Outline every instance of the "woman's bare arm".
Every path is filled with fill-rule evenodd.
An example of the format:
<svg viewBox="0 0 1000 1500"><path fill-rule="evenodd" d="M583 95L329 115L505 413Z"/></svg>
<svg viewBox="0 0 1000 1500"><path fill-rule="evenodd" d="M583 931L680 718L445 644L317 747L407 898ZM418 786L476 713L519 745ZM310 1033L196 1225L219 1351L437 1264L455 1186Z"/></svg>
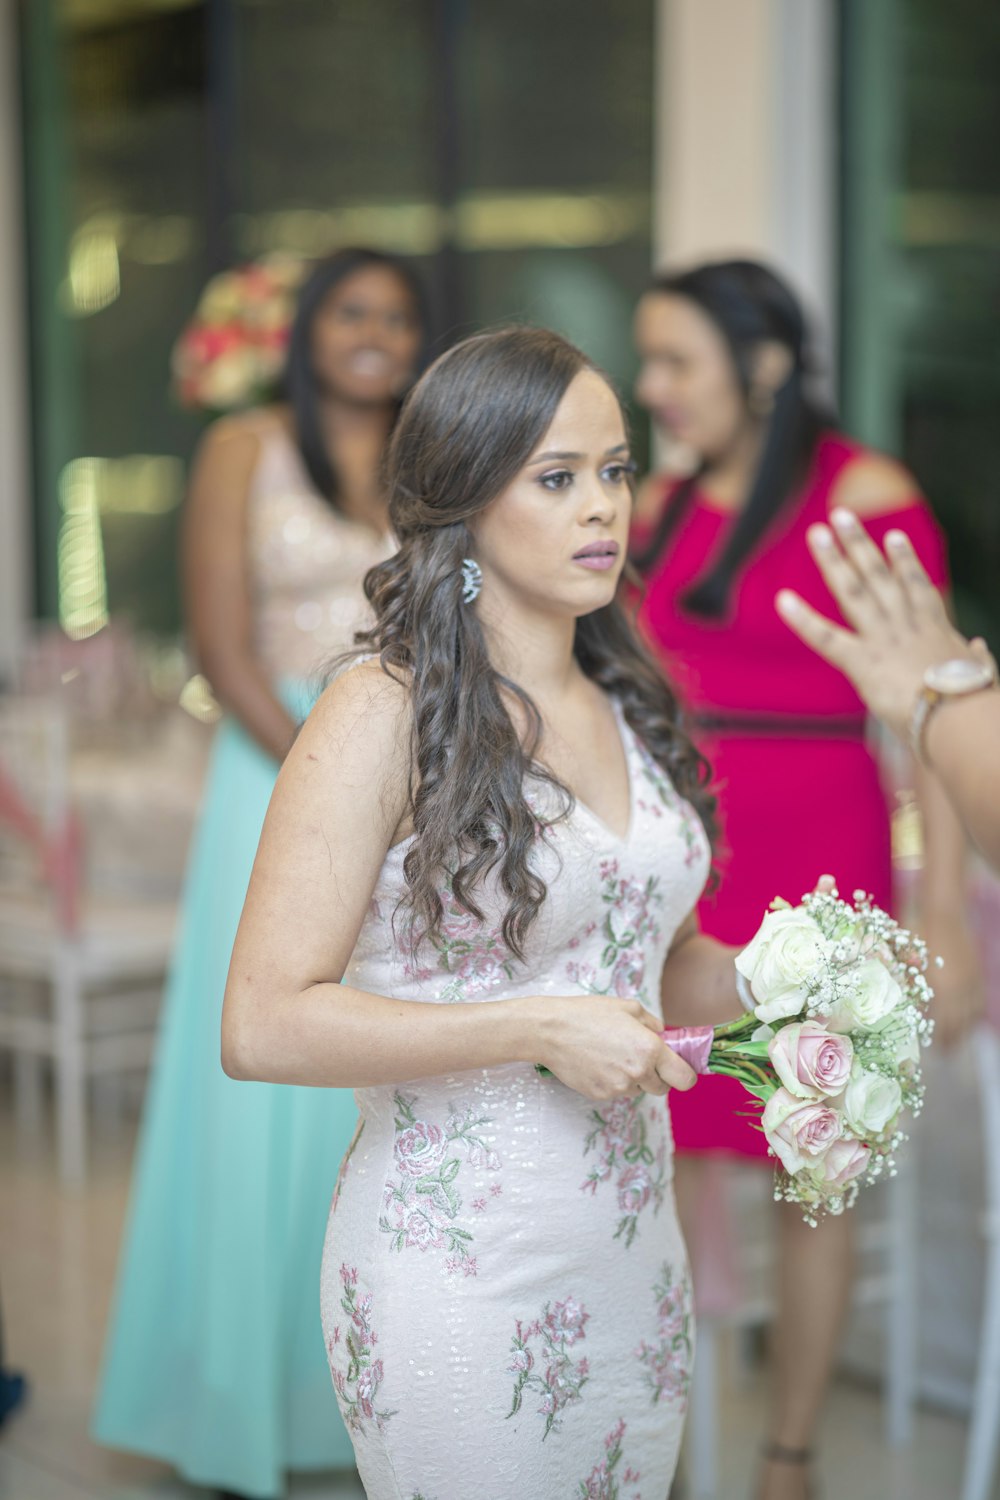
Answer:
<svg viewBox="0 0 1000 1500"><path fill-rule="evenodd" d="M247 565L247 503L259 449L259 436L240 419L218 422L204 437L192 471L184 516L182 552L188 629L195 656L217 699L270 755L281 761L295 732L295 723L282 705L254 651L252 606Z"/></svg>
<svg viewBox="0 0 1000 1500"><path fill-rule="evenodd" d="M743 1010L737 993L734 959L741 949L723 944L700 932L693 912L678 930L665 963L662 980L662 998L664 1019L667 1026L700 1026L715 1025L739 1016Z"/></svg>
<svg viewBox="0 0 1000 1500"><path fill-rule="evenodd" d="M282 767L266 821L232 958L223 1014L223 1067L232 1077L321 1086L362 1087L520 1061L545 1063L564 1082L593 1098L693 1084L692 1071L659 1040L657 1022L637 1002L590 996L539 996L465 1005L438 1005L373 994L340 983L360 932L388 849L407 827L410 720L407 693L374 663L355 667L332 684L311 714Z"/></svg>

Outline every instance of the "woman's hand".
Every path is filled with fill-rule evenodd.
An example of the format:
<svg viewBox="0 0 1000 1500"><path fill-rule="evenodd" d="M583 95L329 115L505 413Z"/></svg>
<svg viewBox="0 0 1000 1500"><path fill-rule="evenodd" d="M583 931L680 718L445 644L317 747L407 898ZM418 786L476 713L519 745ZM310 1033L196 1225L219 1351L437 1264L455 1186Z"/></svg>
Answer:
<svg viewBox="0 0 1000 1500"><path fill-rule="evenodd" d="M646 1093L666 1096L670 1088L689 1089L696 1081L696 1073L659 1037L663 1024L637 1001L599 996L549 997L538 997L537 1021L540 1041L539 1061L568 1087L595 1101Z"/></svg>
<svg viewBox="0 0 1000 1500"><path fill-rule="evenodd" d="M873 713L905 741L926 669L950 659L965 658L988 667L992 661L982 641L967 642L950 623L942 598L924 570L904 533L890 531L886 540L888 562L857 519L848 510L836 510L831 517L834 530L820 524L809 529L808 545L825 581L853 630L844 629L821 616L791 590L782 590L775 601L779 614L800 639L847 676Z"/></svg>

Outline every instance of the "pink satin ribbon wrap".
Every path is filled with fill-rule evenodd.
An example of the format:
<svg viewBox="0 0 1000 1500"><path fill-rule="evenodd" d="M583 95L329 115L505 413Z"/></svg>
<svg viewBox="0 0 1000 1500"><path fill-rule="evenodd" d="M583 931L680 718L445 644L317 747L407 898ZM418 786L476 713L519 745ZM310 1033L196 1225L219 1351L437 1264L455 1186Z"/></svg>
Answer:
<svg viewBox="0 0 1000 1500"><path fill-rule="evenodd" d="M707 1074L709 1057L714 1035L713 1027L681 1027L664 1029L661 1033L662 1040L678 1054L697 1074Z"/></svg>

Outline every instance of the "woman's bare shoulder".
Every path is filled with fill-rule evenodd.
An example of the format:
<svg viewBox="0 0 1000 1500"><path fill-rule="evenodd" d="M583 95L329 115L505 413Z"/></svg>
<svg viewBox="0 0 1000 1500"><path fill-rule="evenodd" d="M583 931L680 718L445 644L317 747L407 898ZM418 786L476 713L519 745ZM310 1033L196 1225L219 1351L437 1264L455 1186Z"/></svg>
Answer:
<svg viewBox="0 0 1000 1500"><path fill-rule="evenodd" d="M918 502L921 497L919 485L905 466L890 456L870 450L862 450L845 465L838 476L830 492L830 508L841 506L864 518L871 518L898 510L905 505Z"/></svg>
<svg viewBox="0 0 1000 1500"><path fill-rule="evenodd" d="M408 809L410 797L412 717L409 686L386 673L377 660L362 661L340 672L324 690L302 727L283 766L281 776L285 792L301 806L307 806L320 823L331 818L340 829L369 827L384 837L387 847Z"/></svg>
<svg viewBox="0 0 1000 1500"><path fill-rule="evenodd" d="M204 434L199 445L198 454L201 461L208 460L238 465L256 461L262 444L270 438L289 435L288 421L283 408L275 405L229 414L214 421Z"/></svg>
<svg viewBox="0 0 1000 1500"><path fill-rule="evenodd" d="M362 658L338 672L322 693L304 726L313 726L315 733L345 749L364 757L366 744L372 750L403 755L408 759L412 724L411 686L403 674L396 676L385 669L377 658Z"/></svg>

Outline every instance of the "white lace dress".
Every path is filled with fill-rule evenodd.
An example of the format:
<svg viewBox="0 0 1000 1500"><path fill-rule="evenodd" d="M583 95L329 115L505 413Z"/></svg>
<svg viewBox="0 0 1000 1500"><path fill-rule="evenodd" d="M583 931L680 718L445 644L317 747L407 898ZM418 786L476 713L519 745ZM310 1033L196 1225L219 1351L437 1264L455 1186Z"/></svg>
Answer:
<svg viewBox="0 0 1000 1500"><path fill-rule="evenodd" d="M370 1500L565 1500L571 1497L665 1500L676 1462L694 1353L690 1287L672 1191L672 1143L664 1100L645 1096L598 1106L527 1064L469 1071L357 1091L360 1127L341 1170L329 1218L321 1282L323 1328L334 1386ZM535 863L549 893L529 937L525 962L515 962L499 936L495 899L479 924L445 895L446 921L440 941L409 952L393 936L392 917L403 888L404 843L390 851L344 981L355 987L412 1001L471 1004L519 995L593 993L636 998L659 1015L659 975L673 935L700 896L710 859L700 822L618 713L632 783L630 828L622 840L582 804L540 844ZM537 806L553 794L540 785Z"/></svg>

